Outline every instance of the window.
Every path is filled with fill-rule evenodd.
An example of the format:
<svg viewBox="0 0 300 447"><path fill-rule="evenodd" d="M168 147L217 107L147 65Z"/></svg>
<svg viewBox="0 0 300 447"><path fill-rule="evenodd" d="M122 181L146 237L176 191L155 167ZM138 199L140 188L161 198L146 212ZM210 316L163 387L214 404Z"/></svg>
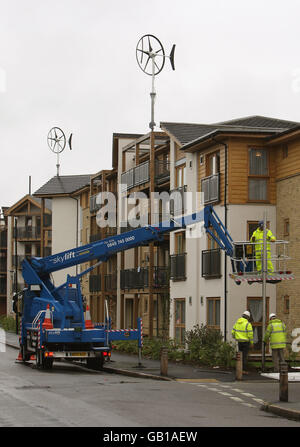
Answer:
<svg viewBox="0 0 300 447"><path fill-rule="evenodd" d="M209 154L207 156L206 175L208 176L217 174L220 170L220 154L219 152L215 152L217 153Z"/></svg>
<svg viewBox="0 0 300 447"><path fill-rule="evenodd" d="M258 221L248 221L247 224L247 240L251 240L250 239L253 233L258 227ZM270 223L268 220L266 225L267 229L269 229Z"/></svg>
<svg viewBox="0 0 300 447"><path fill-rule="evenodd" d="M175 340L178 344L183 345L185 341L185 299L183 298L181 299L176 299L174 300L175 308L175 322L174 326L175 332Z"/></svg>
<svg viewBox="0 0 300 447"><path fill-rule="evenodd" d="M283 298L284 303L283 304L283 311L285 314L289 314L290 308L290 297L287 295L286 294Z"/></svg>
<svg viewBox="0 0 300 447"><path fill-rule="evenodd" d="M248 191L248 196L249 200L254 201L268 201L268 185L269 179L268 152L264 149L258 148L260 149L251 148L249 151L249 168Z"/></svg>
<svg viewBox="0 0 300 447"><path fill-rule="evenodd" d="M218 297L216 298L207 298L207 326L211 328L220 330L220 298Z"/></svg>
<svg viewBox="0 0 300 447"><path fill-rule="evenodd" d="M183 186L186 185L186 165L184 164L177 167L176 166L176 171L175 186L178 188Z"/></svg>
<svg viewBox="0 0 300 447"><path fill-rule="evenodd" d="M290 232L290 225L288 217L287 219L284 219L284 236L289 236Z"/></svg>
<svg viewBox="0 0 300 447"><path fill-rule="evenodd" d="M129 328L133 327L133 299L126 299L125 302L125 327Z"/></svg>
<svg viewBox="0 0 300 447"><path fill-rule="evenodd" d="M185 245L186 247L185 241L186 237L185 236L185 232L186 231L182 232L175 233L175 253L177 254L181 254L185 253Z"/></svg>

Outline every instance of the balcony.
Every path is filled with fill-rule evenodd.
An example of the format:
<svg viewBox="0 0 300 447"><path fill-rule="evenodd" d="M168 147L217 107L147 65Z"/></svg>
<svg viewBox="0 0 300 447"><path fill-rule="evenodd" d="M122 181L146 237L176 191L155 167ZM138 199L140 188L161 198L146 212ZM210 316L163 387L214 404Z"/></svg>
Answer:
<svg viewBox="0 0 300 447"><path fill-rule="evenodd" d="M39 227L17 227L19 228L14 228L14 237L15 239L17 234L17 240L35 240L40 239L41 235L41 228Z"/></svg>
<svg viewBox="0 0 300 447"><path fill-rule="evenodd" d="M213 249L211 250L203 250L202 253L202 275L205 279L216 278L220 278L221 276L221 249Z"/></svg>
<svg viewBox="0 0 300 447"><path fill-rule="evenodd" d="M201 182L201 189L204 194L204 204L209 204L217 202L221 201L220 200L220 175L219 173L207 177L202 179Z"/></svg>
<svg viewBox="0 0 300 447"><path fill-rule="evenodd" d="M121 270L121 289L125 290L136 289L138 290L148 288L150 284L149 283L149 268L138 268L134 269ZM153 266L153 288L164 288L169 286L169 271L168 267Z"/></svg>
<svg viewBox="0 0 300 447"><path fill-rule="evenodd" d="M171 266L171 271L170 278L174 281L182 281L186 280L186 253L183 253L179 254L175 254L170 256Z"/></svg>
<svg viewBox="0 0 300 447"><path fill-rule="evenodd" d="M121 270L120 283L120 285L121 289L125 290L136 289L143 289L148 287L149 282L148 273L148 269L144 268L140 268L136 269L131 269Z"/></svg>
<svg viewBox="0 0 300 447"><path fill-rule="evenodd" d="M163 160L155 160L155 181L156 185L161 185L170 181L170 162Z"/></svg>
<svg viewBox="0 0 300 447"><path fill-rule="evenodd" d="M93 195L90 198L90 212L93 213L94 213L100 209L102 205L97 203L97 197L99 194L100 193Z"/></svg>
<svg viewBox="0 0 300 447"><path fill-rule="evenodd" d="M121 183L122 187L121 191L123 192L132 188L143 184L149 182L150 178L149 161L147 161L135 167L128 170L121 174Z"/></svg>
<svg viewBox="0 0 300 447"><path fill-rule="evenodd" d="M97 292L101 291L101 276L99 275L90 275L89 278L89 291L92 292Z"/></svg>

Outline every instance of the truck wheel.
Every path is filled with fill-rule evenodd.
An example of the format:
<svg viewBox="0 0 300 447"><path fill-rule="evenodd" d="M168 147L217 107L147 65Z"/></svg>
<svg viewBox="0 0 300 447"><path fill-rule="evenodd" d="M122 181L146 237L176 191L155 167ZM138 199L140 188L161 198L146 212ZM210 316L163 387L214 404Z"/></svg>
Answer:
<svg viewBox="0 0 300 447"><path fill-rule="evenodd" d="M41 349L38 349L36 353L36 365L38 369L42 369L47 370L52 369L53 363L53 359L51 358L45 358L44 353Z"/></svg>
<svg viewBox="0 0 300 447"><path fill-rule="evenodd" d="M97 370L101 370L103 367L104 362L104 358L102 354L101 355L100 357L88 358L87 361L87 367L91 369Z"/></svg>

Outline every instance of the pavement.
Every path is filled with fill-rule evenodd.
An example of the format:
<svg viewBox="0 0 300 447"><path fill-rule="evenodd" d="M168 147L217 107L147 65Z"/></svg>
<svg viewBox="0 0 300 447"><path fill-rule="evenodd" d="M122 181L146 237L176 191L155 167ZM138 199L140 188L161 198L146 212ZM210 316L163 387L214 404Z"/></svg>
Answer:
<svg viewBox="0 0 300 447"><path fill-rule="evenodd" d="M136 355L131 355L113 351L112 353L111 360L105 363L104 370L111 373L115 373L133 377L156 380L188 382L208 382L215 383L219 382L244 383L256 382L261 383L279 383L279 373L262 373L255 370L249 371L247 375L243 375L242 381L236 381L235 370L226 370L219 368L202 367L193 365L170 361L168 363L168 368L166 376L161 375L161 370L160 361L143 358L140 361ZM288 382L299 382L299 387L293 388L292 396L288 396L288 402L281 401L271 402L262 402L261 410L286 418L300 421L300 370L294 370L290 368L288 375ZM5 344L17 350L19 349L19 336L12 332L5 332Z"/></svg>

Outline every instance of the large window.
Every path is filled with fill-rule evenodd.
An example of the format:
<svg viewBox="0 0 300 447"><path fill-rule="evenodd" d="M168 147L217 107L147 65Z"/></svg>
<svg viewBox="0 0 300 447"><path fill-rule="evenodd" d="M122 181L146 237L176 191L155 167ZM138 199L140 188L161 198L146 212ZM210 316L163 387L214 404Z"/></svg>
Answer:
<svg viewBox="0 0 300 447"><path fill-rule="evenodd" d="M207 326L211 328L220 330L220 299L219 297L213 298L207 298Z"/></svg>
<svg viewBox="0 0 300 447"><path fill-rule="evenodd" d="M175 299L175 322L174 326L175 332L175 339L177 343L183 345L185 341L185 299L183 298L181 299Z"/></svg>
<svg viewBox="0 0 300 447"><path fill-rule="evenodd" d="M267 150L259 148L258 149L250 148L249 151L249 167L248 190L248 197L250 201L268 201L268 194L269 172L269 165L268 154Z"/></svg>

